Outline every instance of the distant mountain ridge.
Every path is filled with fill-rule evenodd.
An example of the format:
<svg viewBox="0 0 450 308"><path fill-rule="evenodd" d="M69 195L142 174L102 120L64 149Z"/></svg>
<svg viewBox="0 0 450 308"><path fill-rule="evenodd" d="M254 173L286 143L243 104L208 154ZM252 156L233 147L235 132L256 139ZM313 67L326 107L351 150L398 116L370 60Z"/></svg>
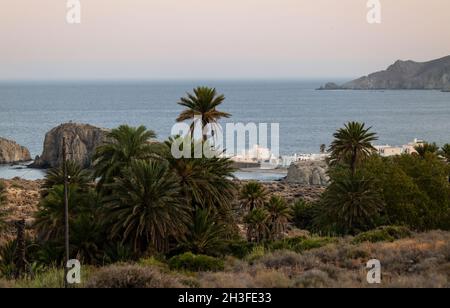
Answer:
<svg viewBox="0 0 450 308"><path fill-rule="evenodd" d="M405 89L412 90L416 89L425 90L440 90L450 92L450 56L426 62L404 61L399 60L387 68L387 70L377 72L346 83L342 85L338 85L334 83L328 83L319 90L386 90Z"/></svg>

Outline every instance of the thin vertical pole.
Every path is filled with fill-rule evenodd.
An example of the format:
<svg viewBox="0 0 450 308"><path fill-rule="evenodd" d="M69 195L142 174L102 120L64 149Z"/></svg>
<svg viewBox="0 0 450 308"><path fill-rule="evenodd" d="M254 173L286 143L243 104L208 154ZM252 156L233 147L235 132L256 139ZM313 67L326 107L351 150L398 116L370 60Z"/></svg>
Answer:
<svg viewBox="0 0 450 308"><path fill-rule="evenodd" d="M66 139L67 138L63 137L63 147L62 151L63 159L64 185L64 201L65 223L65 253L64 276L64 287L68 289L67 272L68 274L67 264L69 260L70 249L69 242L69 213L68 190L68 185L67 162L67 158Z"/></svg>

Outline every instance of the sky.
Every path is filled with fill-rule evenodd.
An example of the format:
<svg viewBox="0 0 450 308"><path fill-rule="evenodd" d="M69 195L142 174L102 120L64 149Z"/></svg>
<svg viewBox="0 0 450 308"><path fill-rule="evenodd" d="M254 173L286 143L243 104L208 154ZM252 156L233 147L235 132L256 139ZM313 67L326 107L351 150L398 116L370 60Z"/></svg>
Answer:
<svg viewBox="0 0 450 308"><path fill-rule="evenodd" d="M368 10L366 0L81 0L81 24L66 23L66 0L0 0L0 80L99 79L187 79L210 78L218 79L249 78L273 79L284 78L332 78L356 77L386 68L397 59L423 61L450 55L450 0L381 0L381 24L368 24L366 17Z"/></svg>

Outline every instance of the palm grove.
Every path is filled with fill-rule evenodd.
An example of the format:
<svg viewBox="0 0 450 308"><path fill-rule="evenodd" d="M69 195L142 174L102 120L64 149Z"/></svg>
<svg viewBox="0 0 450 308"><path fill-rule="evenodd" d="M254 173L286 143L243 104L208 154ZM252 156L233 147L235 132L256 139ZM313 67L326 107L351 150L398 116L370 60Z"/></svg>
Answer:
<svg viewBox="0 0 450 308"><path fill-rule="evenodd" d="M180 137L175 136L164 142L158 142L154 132L143 127L121 126L112 130L104 144L97 148L92 169L87 170L72 162L68 162L71 245L71 256L86 264L101 265L123 261L130 261L149 256L168 258L187 253L220 257L230 254L242 256L256 245L270 246L282 241L289 229L297 228L328 236L353 235L382 226L393 225L404 226L417 231L433 229L450 229L450 196L449 177L450 146L446 145L440 149L434 144L426 144L417 148L417 154L383 158L377 155L372 143L377 140L377 135L362 123L350 122L334 134L334 140L328 149L330 184L320 199L312 203L299 200L291 205L279 195L270 195L261 183L251 182L241 185L234 179L232 162L226 158L174 158L171 153L172 144ZM64 248L64 177L62 167L48 171L41 194L41 199L33 227L33 238L27 239L26 260L30 271L37 266L61 265ZM176 121L190 121L192 129L197 119L202 125L213 124L232 115L218 110L225 98L214 89L199 87L178 102L184 109ZM6 276L17 274L17 241L13 241L1 248L1 273ZM204 134L201 139L193 142L209 142ZM0 226L4 226L4 218L0 217ZM3 196L3 185L0 192Z"/></svg>

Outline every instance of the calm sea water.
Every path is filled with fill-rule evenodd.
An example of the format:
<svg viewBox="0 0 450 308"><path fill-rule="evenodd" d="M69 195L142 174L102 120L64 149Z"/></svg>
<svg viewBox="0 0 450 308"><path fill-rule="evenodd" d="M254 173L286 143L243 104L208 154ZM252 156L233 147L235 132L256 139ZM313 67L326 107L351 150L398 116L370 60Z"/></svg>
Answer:
<svg viewBox="0 0 450 308"><path fill-rule="evenodd" d="M102 127L112 128L122 124L138 125L142 124L155 131L160 139L168 138L172 125L182 108L176 104L180 97L197 85L205 85L217 88L218 92L225 94L226 100L222 107L223 110L232 114L231 122L280 123L280 148L282 154L303 153L314 153L319 151L320 144L329 144L332 139L332 133L349 120L365 121L379 134L379 144L401 145L415 138L420 138L442 144L450 141L450 93L442 93L438 91L315 91L325 81L189 81L127 82L75 82L53 83L0 83L0 136L14 140L30 149L33 156L41 153L45 133L61 123L71 121L91 124ZM4 177L6 172L4 167L0 171L0 177Z"/></svg>

